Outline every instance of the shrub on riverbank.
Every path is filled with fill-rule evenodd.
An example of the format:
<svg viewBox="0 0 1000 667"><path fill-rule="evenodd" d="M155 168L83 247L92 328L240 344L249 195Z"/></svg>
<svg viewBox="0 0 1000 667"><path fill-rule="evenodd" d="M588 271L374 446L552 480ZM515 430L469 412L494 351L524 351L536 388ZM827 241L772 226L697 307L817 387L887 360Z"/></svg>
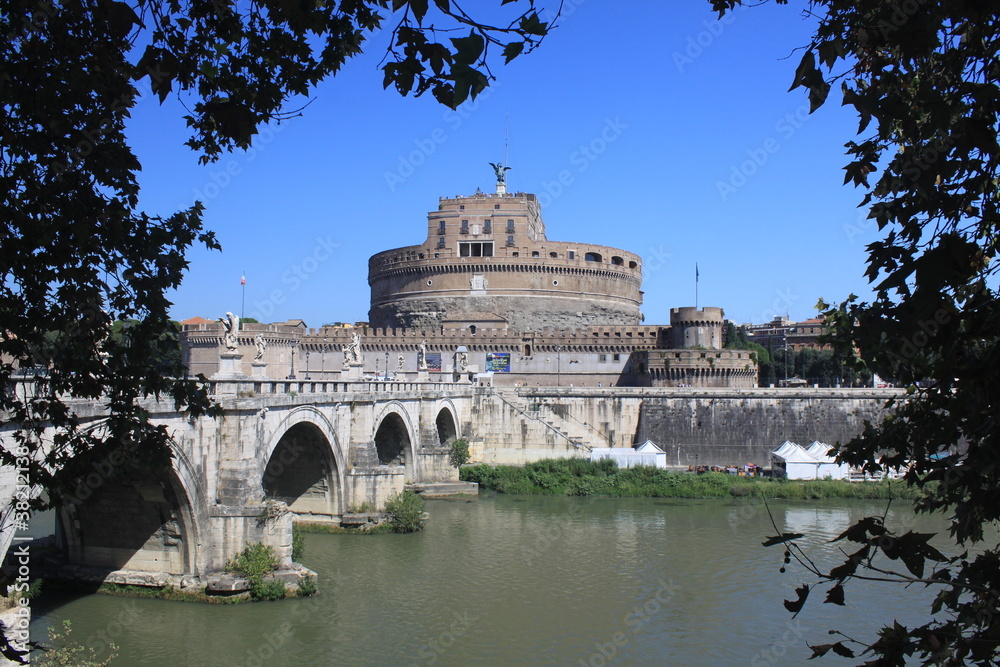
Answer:
<svg viewBox="0 0 1000 667"><path fill-rule="evenodd" d="M386 502L385 509L389 523L393 531L398 533L415 532L423 529L427 519L424 500L416 494L407 490L389 497Z"/></svg>
<svg viewBox="0 0 1000 667"><path fill-rule="evenodd" d="M487 464L465 467L460 470L460 478L464 481L478 482L480 488L508 494L547 495L594 495L620 497L723 498L737 496L764 496L770 498L799 499L841 498L875 499L913 497L917 491L900 482L874 482L854 483L838 480L802 481L778 479L743 477L713 472L702 474L669 471L650 467L621 469L611 460L592 462L581 459L548 459L520 466L494 466Z"/></svg>

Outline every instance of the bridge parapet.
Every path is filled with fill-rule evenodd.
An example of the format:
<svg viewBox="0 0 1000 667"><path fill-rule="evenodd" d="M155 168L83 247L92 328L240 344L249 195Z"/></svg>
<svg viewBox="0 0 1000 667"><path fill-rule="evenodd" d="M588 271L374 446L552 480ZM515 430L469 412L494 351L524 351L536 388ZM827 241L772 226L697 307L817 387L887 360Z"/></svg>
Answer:
<svg viewBox="0 0 1000 667"><path fill-rule="evenodd" d="M238 378L214 380L209 381L210 393L214 396L250 396L350 393L373 394L425 393L432 392L439 393L444 390L453 389L468 389L471 385L467 382L427 382L403 380L399 381L393 380L384 381L378 380L346 381L318 380Z"/></svg>

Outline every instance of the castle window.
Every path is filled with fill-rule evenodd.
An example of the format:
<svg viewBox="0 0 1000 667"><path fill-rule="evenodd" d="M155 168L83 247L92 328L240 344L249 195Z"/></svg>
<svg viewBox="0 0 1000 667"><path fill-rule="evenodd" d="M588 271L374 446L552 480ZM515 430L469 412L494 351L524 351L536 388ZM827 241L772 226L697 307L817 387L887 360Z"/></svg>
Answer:
<svg viewBox="0 0 1000 667"><path fill-rule="evenodd" d="M629 264L629 268L634 269L638 267L637 262L633 261L630 261Z"/></svg>
<svg viewBox="0 0 1000 667"><path fill-rule="evenodd" d="M575 259L575 252L574 250L570 250L569 252L568 250L568 259L572 260Z"/></svg>
<svg viewBox="0 0 1000 667"><path fill-rule="evenodd" d="M621 355L616 353L616 354L613 355L613 361L616 362L620 362L620 357Z"/></svg>
<svg viewBox="0 0 1000 667"><path fill-rule="evenodd" d="M507 222L507 233L510 234L514 233L515 228L514 225L514 220L512 219L508 219Z"/></svg>
<svg viewBox="0 0 1000 667"><path fill-rule="evenodd" d="M518 251L514 251L513 253L512 251L512 256L515 257L519 257L519 253Z"/></svg>
<svg viewBox="0 0 1000 667"><path fill-rule="evenodd" d="M461 222L460 233L463 234L468 234L469 232L469 221L467 220L462 220Z"/></svg>
<svg viewBox="0 0 1000 667"><path fill-rule="evenodd" d="M514 240L514 236L509 236L507 237L506 246L509 247L513 247L515 244Z"/></svg>
<svg viewBox="0 0 1000 667"><path fill-rule="evenodd" d="M620 266L624 265L624 261L622 257L616 256L612 256L611 261L612 265Z"/></svg>
<svg viewBox="0 0 1000 667"><path fill-rule="evenodd" d="M598 359L599 363L606 363L607 361L607 355L605 354L599 354Z"/></svg>
<svg viewBox="0 0 1000 667"><path fill-rule="evenodd" d="M437 248L440 249L445 248L445 239L442 235L442 237L439 237L439 242L438 240Z"/></svg>
<svg viewBox="0 0 1000 667"><path fill-rule="evenodd" d="M553 252L555 251L549 253L550 258L557 258L558 256L557 252Z"/></svg>
<svg viewBox="0 0 1000 667"><path fill-rule="evenodd" d="M492 220L488 219L484 221L484 233L487 234L492 234Z"/></svg>
<svg viewBox="0 0 1000 667"><path fill-rule="evenodd" d="M601 254L593 252L587 252L584 257L585 261L590 262L596 262L601 263L603 258Z"/></svg>
<svg viewBox="0 0 1000 667"><path fill-rule="evenodd" d="M499 210L500 208L500 204L495 204L494 207L495 210Z"/></svg>
<svg viewBox="0 0 1000 667"><path fill-rule="evenodd" d="M459 242L459 257L489 257L493 256L493 242L488 241L486 242Z"/></svg>
<svg viewBox="0 0 1000 667"><path fill-rule="evenodd" d="M469 330L470 328L470 334L475 335L476 333L477 328L476 325L470 325Z"/></svg>
<svg viewBox="0 0 1000 667"><path fill-rule="evenodd" d="M532 257L539 257L539 252L537 251L532 251Z"/></svg>
<svg viewBox="0 0 1000 667"><path fill-rule="evenodd" d="M446 224L444 220L440 220L439 223L439 232L437 233L441 234L445 233L446 229Z"/></svg>
<svg viewBox="0 0 1000 667"><path fill-rule="evenodd" d="M461 210L465 210L465 205L460 205L459 208Z"/></svg>

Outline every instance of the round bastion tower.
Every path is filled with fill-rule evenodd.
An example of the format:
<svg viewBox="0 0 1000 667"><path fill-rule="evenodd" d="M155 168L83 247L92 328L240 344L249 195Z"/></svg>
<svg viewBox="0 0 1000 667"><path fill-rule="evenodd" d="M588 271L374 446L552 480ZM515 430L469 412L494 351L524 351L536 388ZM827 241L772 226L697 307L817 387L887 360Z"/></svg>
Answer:
<svg viewBox="0 0 1000 667"><path fill-rule="evenodd" d="M445 321L489 314L502 318L515 330L526 331L547 328L581 328L597 325L638 325L641 321L641 257L617 248L583 243L556 242L547 240L538 200L534 194L506 192L505 167L494 165L498 177L497 192L440 199L438 209L427 214L427 240L422 244L383 251L369 258L369 282L371 289L370 326L397 328L437 328Z"/></svg>
<svg viewBox="0 0 1000 667"><path fill-rule="evenodd" d="M677 349L688 348L701 348L713 350L721 349L724 321L724 313L722 308L714 307L705 307L701 309L693 307L684 307L680 308L672 308L670 312L670 320L673 343L673 347Z"/></svg>

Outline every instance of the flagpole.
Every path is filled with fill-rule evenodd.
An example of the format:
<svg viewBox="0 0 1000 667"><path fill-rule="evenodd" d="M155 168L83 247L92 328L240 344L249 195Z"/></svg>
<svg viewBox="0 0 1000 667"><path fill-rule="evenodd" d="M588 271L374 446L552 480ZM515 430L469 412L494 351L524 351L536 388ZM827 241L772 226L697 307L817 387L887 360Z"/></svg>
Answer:
<svg viewBox="0 0 1000 667"><path fill-rule="evenodd" d="M241 301L241 313L240 317L241 323L244 318L245 308L245 289L246 285L245 270L241 279L242 300Z"/></svg>
<svg viewBox="0 0 1000 667"><path fill-rule="evenodd" d="M698 291L699 275L698 266L696 262L696 294L695 305L696 311L698 308Z"/></svg>

